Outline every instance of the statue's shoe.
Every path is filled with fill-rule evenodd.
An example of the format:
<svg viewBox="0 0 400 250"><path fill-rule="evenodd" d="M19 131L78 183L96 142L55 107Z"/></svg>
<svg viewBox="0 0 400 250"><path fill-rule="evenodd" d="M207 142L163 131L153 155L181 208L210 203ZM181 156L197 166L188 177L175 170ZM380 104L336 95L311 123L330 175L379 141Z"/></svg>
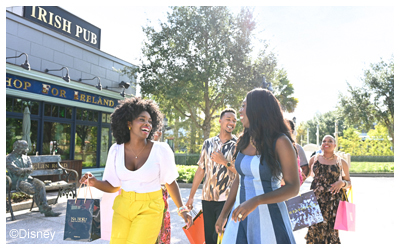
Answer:
<svg viewBox="0 0 400 250"><path fill-rule="evenodd" d="M45 217L56 217L60 215L62 213L56 212L58 213L51 211L53 210L50 211L45 213Z"/></svg>

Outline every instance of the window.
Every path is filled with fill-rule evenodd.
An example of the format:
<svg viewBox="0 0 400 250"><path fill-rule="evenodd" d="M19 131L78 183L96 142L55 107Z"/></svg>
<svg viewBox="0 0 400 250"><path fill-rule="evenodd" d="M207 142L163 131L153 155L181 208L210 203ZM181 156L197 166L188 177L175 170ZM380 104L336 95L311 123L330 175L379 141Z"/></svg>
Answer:
<svg viewBox="0 0 400 250"><path fill-rule="evenodd" d="M49 155L54 153L61 155L61 160L68 160L70 156L70 145L71 125L67 124L52 122L44 122L43 137L43 142L42 155Z"/></svg>
<svg viewBox="0 0 400 250"><path fill-rule="evenodd" d="M82 160L82 167L96 167L97 155L97 126L78 125L76 126L75 141L75 160Z"/></svg>
<svg viewBox="0 0 400 250"><path fill-rule="evenodd" d="M12 112L13 108L13 98L9 97L7 97L6 100L6 111L11 112Z"/></svg>
<svg viewBox="0 0 400 250"><path fill-rule="evenodd" d="M54 117L58 117L59 113L58 110L59 112L59 106L57 105L52 105L52 111L51 116Z"/></svg>
<svg viewBox="0 0 400 250"><path fill-rule="evenodd" d="M31 115L38 115L39 113L39 103L38 101L34 101L7 96L6 99L6 111L10 112L19 113L23 113L25 107L28 107L30 111Z"/></svg>
<svg viewBox="0 0 400 250"><path fill-rule="evenodd" d="M7 154L11 153L13 149L13 145L15 141L24 139L23 138L22 119L10 118L6 118L6 154ZM38 121L33 120L32 122L31 120L30 137L31 143L29 152L26 153L29 155L35 155L37 150L37 137L38 125Z"/></svg>
<svg viewBox="0 0 400 250"><path fill-rule="evenodd" d="M91 121L96 122L98 121L98 111L89 110L77 108L76 117L77 120L87 121Z"/></svg>
<svg viewBox="0 0 400 250"><path fill-rule="evenodd" d="M108 154L108 151L111 145L109 145L109 134L110 128L104 127L103 127L101 131L101 136L100 155L100 167L105 167Z"/></svg>
<svg viewBox="0 0 400 250"><path fill-rule="evenodd" d="M16 99L15 97L14 101L13 112L19 113L23 113L22 99Z"/></svg>
<svg viewBox="0 0 400 250"><path fill-rule="evenodd" d="M44 111L44 115L47 116L56 117L60 118L71 119L72 117L72 108L54 104L46 103L45 104Z"/></svg>
<svg viewBox="0 0 400 250"><path fill-rule="evenodd" d="M45 105L44 111L44 115L47 116L51 116L51 104L47 103Z"/></svg>
<svg viewBox="0 0 400 250"><path fill-rule="evenodd" d="M110 114L104 113L102 113L102 122L105 123L111 123L111 121Z"/></svg>

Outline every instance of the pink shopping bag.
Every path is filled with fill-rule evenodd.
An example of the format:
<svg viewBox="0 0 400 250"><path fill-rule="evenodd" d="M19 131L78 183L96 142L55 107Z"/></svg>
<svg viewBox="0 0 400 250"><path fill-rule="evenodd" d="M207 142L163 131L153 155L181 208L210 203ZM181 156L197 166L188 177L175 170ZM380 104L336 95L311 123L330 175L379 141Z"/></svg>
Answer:
<svg viewBox="0 0 400 250"><path fill-rule="evenodd" d="M334 229L338 230L351 231L355 231L355 219L356 213L355 208L355 204L353 204L353 194L352 187L350 187L349 192L350 195L351 193L351 203L346 201L340 201L339 204L337 212L336 217L334 228Z"/></svg>

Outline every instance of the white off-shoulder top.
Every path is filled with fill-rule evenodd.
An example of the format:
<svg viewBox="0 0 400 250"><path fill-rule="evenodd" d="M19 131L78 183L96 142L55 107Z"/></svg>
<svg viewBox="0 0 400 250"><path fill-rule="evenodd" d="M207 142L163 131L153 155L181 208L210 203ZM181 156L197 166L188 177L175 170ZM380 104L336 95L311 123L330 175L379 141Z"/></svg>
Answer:
<svg viewBox="0 0 400 250"><path fill-rule="evenodd" d="M138 193L146 193L160 190L162 184L171 184L179 175L175 163L174 154L168 144L164 142L153 141L153 145L148 158L142 167L134 171L129 170L125 167L124 144L113 144L109 151L103 176L103 180L108 181L113 187L119 187L126 191L134 191Z"/></svg>

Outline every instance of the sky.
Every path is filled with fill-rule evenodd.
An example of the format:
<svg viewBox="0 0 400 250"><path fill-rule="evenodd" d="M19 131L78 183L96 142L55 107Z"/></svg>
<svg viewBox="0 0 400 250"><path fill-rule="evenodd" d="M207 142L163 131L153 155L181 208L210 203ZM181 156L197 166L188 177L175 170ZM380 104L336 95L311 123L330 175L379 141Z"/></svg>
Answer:
<svg viewBox="0 0 400 250"><path fill-rule="evenodd" d="M255 19L258 24L254 35L268 41L271 51L277 55L278 67L285 69L295 90L294 96L300 100L294 113L284 115L288 118L296 117L298 123L312 119L316 113L324 113L336 109L339 92L347 94L347 82L353 86L361 86L363 73L371 63L377 63L382 59L386 61L394 54L395 8L390 6L390 2L380 2L386 6L373 5L365 6L253 6ZM101 50L107 53L133 64L138 64L141 53L142 42L145 38L142 27L148 25L157 26L160 20L165 23L169 7L149 2L153 6L134 6L121 4L117 1L114 6L106 5L60 5L64 9L87 21L101 29ZM235 14L240 11L240 3L229 7Z"/></svg>

